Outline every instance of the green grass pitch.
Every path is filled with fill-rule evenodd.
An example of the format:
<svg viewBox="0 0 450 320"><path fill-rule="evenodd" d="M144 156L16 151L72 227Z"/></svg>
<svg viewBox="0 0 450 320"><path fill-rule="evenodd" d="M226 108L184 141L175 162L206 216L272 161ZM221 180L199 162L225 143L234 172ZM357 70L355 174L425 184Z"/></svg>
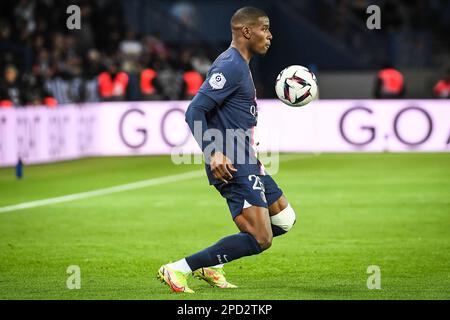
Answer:
<svg viewBox="0 0 450 320"><path fill-rule="evenodd" d="M192 295L172 293L155 278L159 265L198 251L227 235L237 232L225 202L216 190L208 185L205 176L107 195L15 211L0 213L0 299L450 299L450 154L324 154L319 155L282 155L279 173L274 176L297 212L298 220L291 232L274 240L271 248L260 255L243 258L225 266L228 279L240 287L233 290L214 289L197 279L190 278L190 286L197 292ZM0 207L104 188L137 181L202 169L201 165L173 165L168 156L152 157L96 158L45 165L25 167L25 179L16 181L13 168L0 169ZM69 290L65 284L69 276L66 272L69 265L79 265L81 272L81 289ZM372 265L380 266L381 289L368 290L367 285L367 268Z"/></svg>

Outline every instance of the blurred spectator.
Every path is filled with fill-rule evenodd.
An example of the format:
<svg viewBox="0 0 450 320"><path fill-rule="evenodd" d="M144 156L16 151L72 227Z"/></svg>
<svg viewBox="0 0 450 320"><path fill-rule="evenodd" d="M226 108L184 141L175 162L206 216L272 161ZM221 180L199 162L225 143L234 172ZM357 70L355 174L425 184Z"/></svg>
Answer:
<svg viewBox="0 0 450 320"><path fill-rule="evenodd" d="M438 81L434 87L433 92L434 97L439 98L445 99L449 99L450 97L450 68L449 68L446 73L444 77Z"/></svg>
<svg viewBox="0 0 450 320"><path fill-rule="evenodd" d="M10 41L11 33L11 27L8 22L4 20L0 20L0 42L5 43L6 43Z"/></svg>
<svg viewBox="0 0 450 320"><path fill-rule="evenodd" d="M209 70L212 64L212 63L207 57L205 53L199 53L201 54L196 54L192 56L190 61L193 68L198 72L204 77L205 77Z"/></svg>
<svg viewBox="0 0 450 320"><path fill-rule="evenodd" d="M189 2L178 2L174 4L170 10L171 15L177 19L180 23L188 27L196 27L195 23L198 21L196 10L196 8Z"/></svg>
<svg viewBox="0 0 450 320"><path fill-rule="evenodd" d="M36 27L36 22L34 16L35 5L36 5L35 1L27 0L20 0L14 10L14 18L17 23L23 25L21 37L24 38L35 31Z"/></svg>
<svg viewBox="0 0 450 320"><path fill-rule="evenodd" d="M53 94L48 91L45 86L44 81L42 77L31 74L25 74L23 78L24 78L25 88L26 88L24 96L26 100L26 105L45 105L49 107L55 107L59 103L53 96Z"/></svg>
<svg viewBox="0 0 450 320"><path fill-rule="evenodd" d="M125 39L120 42L120 50L123 54L131 56L138 56L142 53L143 49L143 47L140 41L138 41L135 32L131 31L128 31Z"/></svg>
<svg viewBox="0 0 450 320"><path fill-rule="evenodd" d="M404 78L401 72L391 66L387 65L387 66L378 72L375 88L375 98L380 99L387 99L400 98L404 96L405 92Z"/></svg>
<svg viewBox="0 0 450 320"><path fill-rule="evenodd" d="M9 65L5 68L4 77L0 82L0 106L8 106L23 107L31 105L45 105L53 107L57 104L57 101L47 89L46 91L42 78L33 74L25 74L21 77L19 77L18 70L13 65Z"/></svg>
<svg viewBox="0 0 450 320"><path fill-rule="evenodd" d="M25 106L25 87L23 82L19 79L18 75L18 71L14 65L8 65L5 69L2 79L0 81L0 104L3 106Z"/></svg>
<svg viewBox="0 0 450 320"><path fill-rule="evenodd" d="M94 78L101 73L104 69L102 62L102 55L98 50L94 49L90 49L87 53L84 62L85 60L84 73L86 78L88 79L92 79Z"/></svg>
<svg viewBox="0 0 450 320"><path fill-rule="evenodd" d="M154 81L157 76L157 73L153 68L149 67L141 71L140 76L140 90L141 96L143 100L157 100L161 98L159 94L158 94L155 86Z"/></svg>
<svg viewBox="0 0 450 320"><path fill-rule="evenodd" d="M193 98L197 93L201 86L204 80L201 74L192 67L191 60L191 55L189 51L185 50L180 56L181 68L184 72L183 77L185 84L185 89L184 98L189 100Z"/></svg>
<svg viewBox="0 0 450 320"><path fill-rule="evenodd" d="M110 62L108 70L101 73L98 78L99 90L100 96L103 101L122 101L126 100L129 77L125 72L119 70L118 63L114 62Z"/></svg>
<svg viewBox="0 0 450 320"><path fill-rule="evenodd" d="M180 70L176 70L171 67L172 66L168 66L157 70L158 75L155 80L155 85L163 100L180 100L184 98L185 87L185 83L183 78L183 74Z"/></svg>
<svg viewBox="0 0 450 320"><path fill-rule="evenodd" d="M165 43L158 38L160 37L153 35L144 38L144 44L146 53L147 53L154 57L156 56L163 57L167 57L169 54L169 49Z"/></svg>
<svg viewBox="0 0 450 320"><path fill-rule="evenodd" d="M185 92L184 99L190 100L191 99L196 95L202 84L204 80L200 73L196 71L191 69L184 72L183 77L185 84L186 91Z"/></svg>
<svg viewBox="0 0 450 320"><path fill-rule="evenodd" d="M152 1L134 1L137 23L131 23L126 8L132 4L125 0L21 0L0 2L0 86L2 98L6 104L21 106L44 104L61 104L117 100L189 99L197 92L211 65L211 59L219 49L230 44L204 36L207 32L200 30L197 24L205 13L205 1L180 0L158 6ZM324 0L319 2L307 1L288 1L287 7L295 8L315 25L323 29L340 43L348 47L352 56L359 57L362 67L378 68L386 57L398 67L430 67L428 54L431 44L443 60L448 50L447 42L449 27L450 2L445 0L419 1L376 0L374 4L381 6L382 16L382 28L380 32L367 32L364 25L368 15L365 10L372 2L365 0ZM376 91L378 97L398 97L403 95L388 91L396 86L393 73L380 73ZM81 30L67 30L66 25L66 9L69 4L80 5L82 26ZM254 66L257 77L255 84L261 97L267 98L273 95L262 75L257 74L264 67ZM145 21L150 11L161 17L158 21ZM181 30L179 39L173 40L170 30ZM166 19L168 24L149 29ZM9 67L8 77L4 73L6 66L14 66L14 71ZM107 61L121 61L112 67ZM438 92L446 92L442 87L439 83ZM8 82L6 78L14 78L14 82Z"/></svg>

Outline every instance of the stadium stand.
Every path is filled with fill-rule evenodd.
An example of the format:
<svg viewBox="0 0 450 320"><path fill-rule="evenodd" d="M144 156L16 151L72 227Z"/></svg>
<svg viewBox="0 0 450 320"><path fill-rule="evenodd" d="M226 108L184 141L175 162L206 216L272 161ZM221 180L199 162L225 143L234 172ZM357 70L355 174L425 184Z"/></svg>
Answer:
<svg viewBox="0 0 450 320"><path fill-rule="evenodd" d="M229 34L225 26L229 23L225 18L240 4L236 1L186 1L180 2L129 0L76 1L60 0L22 0L0 2L0 62L2 78L12 68L17 69L16 96L11 98L11 84L3 79L0 99L3 106L10 104L20 106L47 104L51 105L109 100L177 100L190 99L198 88L216 54L229 45ZM447 37L450 27L450 6L448 1L399 1L381 0L372 2L381 7L384 22L380 31L372 31L365 28L366 1L353 0L285 1L281 3L265 0L256 2L271 15L276 42L290 44L290 50L284 50L283 46L274 46L262 64L258 59L251 63L259 98L274 98L273 81L282 66L293 64L315 65L320 78L326 78L329 71L370 71L375 76L386 62L398 68L435 70L433 78L426 80L431 88L437 82L440 70L447 68L449 48ZM80 30L68 30L66 26L66 8L74 3L80 7L82 26ZM435 96L430 89L428 94L415 92L425 98ZM324 97L329 97L326 86L321 86ZM225 13L211 18L211 11ZM109 68L118 68L113 73ZM112 73L118 74L110 79Z"/></svg>

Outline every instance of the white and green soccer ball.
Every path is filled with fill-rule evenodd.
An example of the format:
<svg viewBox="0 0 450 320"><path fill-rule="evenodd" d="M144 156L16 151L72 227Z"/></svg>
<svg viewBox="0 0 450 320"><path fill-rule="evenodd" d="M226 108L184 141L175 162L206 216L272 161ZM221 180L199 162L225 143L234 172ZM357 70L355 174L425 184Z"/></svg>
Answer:
<svg viewBox="0 0 450 320"><path fill-rule="evenodd" d="M278 98L284 103L292 107L300 107L306 105L316 98L318 90L317 79L314 73L304 66L296 65L292 65L287 67L280 72L276 80L275 88Z"/></svg>

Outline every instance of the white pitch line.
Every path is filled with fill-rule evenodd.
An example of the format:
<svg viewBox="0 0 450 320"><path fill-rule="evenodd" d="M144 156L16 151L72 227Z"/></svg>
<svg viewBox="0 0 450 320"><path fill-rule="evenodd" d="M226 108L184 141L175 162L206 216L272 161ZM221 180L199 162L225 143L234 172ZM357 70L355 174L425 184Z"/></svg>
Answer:
<svg viewBox="0 0 450 320"><path fill-rule="evenodd" d="M194 178L204 175L204 170L197 170L186 173L150 179L122 185L85 192L73 194L53 198L21 203L4 207L0 207L0 213L32 208L65 202L83 199L126 191L173 182L177 182Z"/></svg>
<svg viewBox="0 0 450 320"><path fill-rule="evenodd" d="M110 194L153 186L174 182L177 182L199 177L205 175L205 171L203 169L180 174L155 178L106 188L85 192L67 195L58 197L26 202L8 206L0 207L0 213L10 212L20 210L55 204L72 201ZM285 155L281 161L285 162L313 157L317 155Z"/></svg>

